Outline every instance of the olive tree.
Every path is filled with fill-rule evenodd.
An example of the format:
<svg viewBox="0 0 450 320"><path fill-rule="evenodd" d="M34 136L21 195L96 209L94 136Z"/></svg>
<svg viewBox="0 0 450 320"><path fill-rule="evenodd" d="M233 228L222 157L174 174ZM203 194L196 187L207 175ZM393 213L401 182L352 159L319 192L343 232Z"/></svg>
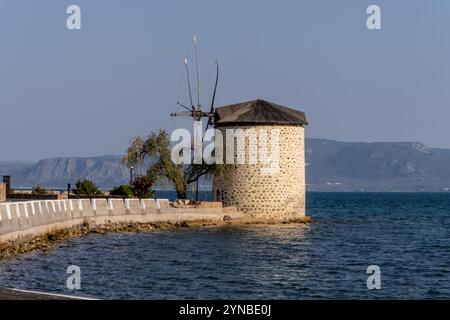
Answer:
<svg viewBox="0 0 450 320"><path fill-rule="evenodd" d="M165 130L162 129L157 132L151 132L149 136L145 139L138 137L133 139L123 159L123 163L129 167L145 167L147 164L146 173L149 177L153 177L157 176L160 181L164 179L168 180L175 188L179 199L186 199L188 185L197 181L203 176L209 176L213 174L218 174L221 169L216 164L209 165L205 163L199 164L192 164L186 165L174 163L171 158L171 146L169 136Z"/></svg>

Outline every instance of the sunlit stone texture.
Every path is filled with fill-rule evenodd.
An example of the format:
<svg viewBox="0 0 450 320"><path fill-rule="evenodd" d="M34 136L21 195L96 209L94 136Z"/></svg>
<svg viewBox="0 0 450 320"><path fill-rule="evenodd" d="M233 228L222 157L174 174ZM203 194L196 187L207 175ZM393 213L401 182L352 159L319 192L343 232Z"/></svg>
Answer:
<svg viewBox="0 0 450 320"><path fill-rule="evenodd" d="M234 105L218 108L215 115L215 127L222 132L224 139L224 155L226 151L226 129L233 129L254 130L259 138L261 131L267 132L267 145L269 152L271 148L271 132L274 130L279 133L279 163L278 171L274 174L263 174L261 169L269 167L268 163L249 163L249 150L257 150L252 139L245 139L246 155L246 163L240 164L226 164L222 175L214 177L213 186L214 198L218 201L222 201L225 206L235 206L242 212L254 218L287 219L305 216L305 162L304 139L304 127L307 123L304 112L280 106L260 99ZM235 149L238 141L234 141Z"/></svg>

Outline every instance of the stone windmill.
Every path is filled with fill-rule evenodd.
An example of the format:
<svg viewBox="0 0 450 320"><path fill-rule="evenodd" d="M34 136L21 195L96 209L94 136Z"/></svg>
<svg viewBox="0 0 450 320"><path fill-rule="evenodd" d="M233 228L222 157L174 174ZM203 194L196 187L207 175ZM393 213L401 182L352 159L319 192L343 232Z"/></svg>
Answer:
<svg viewBox="0 0 450 320"><path fill-rule="evenodd" d="M255 133L256 139L244 139L243 146L245 150L254 150L259 148L266 142L275 143L277 148L276 171L272 174L265 174L264 169L267 164L262 161L238 163L231 163L225 162L226 169L222 175L213 177L213 189L214 199L221 202L226 206L233 206L242 212L252 217L272 219L291 219L305 216L305 141L304 128L308 123L304 112L259 99L216 108L214 105L219 75L219 67L216 61L216 80L209 112L202 111L200 100L198 55L196 38L194 38L196 57L198 99L196 107L192 97L188 61L185 61L191 107L177 103L187 111L172 114L172 116L185 116L192 117L194 121L194 135L201 138L203 134L201 130L201 119L208 118L207 130L210 125L214 125L217 134L230 140L227 131L242 131L247 138L249 132ZM223 154L227 154L227 148L235 148L237 143L235 140L236 136L231 136L232 141L221 141L220 147L224 147ZM215 137L216 149L218 148L218 137ZM264 134L265 142L261 143ZM201 140L197 145L203 145ZM246 155L247 161L250 156ZM276 131L277 136L273 135Z"/></svg>
<svg viewBox="0 0 450 320"><path fill-rule="evenodd" d="M227 137L226 130L243 130L249 138L244 141L245 150L251 150L257 143L259 148L271 139L277 141L270 141L275 155L272 162L275 166L273 171L264 171L268 168L272 169L271 164L264 161L259 161L252 163L248 161L242 164L228 164L224 176L214 177L213 188L215 200L220 201L227 206L235 206L242 212L254 218L281 219L293 219L305 216L305 163L304 128L308 123L304 112L259 99L217 108L215 112L215 128L221 131L223 136ZM226 141L225 148L236 145L234 141L230 144ZM248 132L253 132L256 139L252 139Z"/></svg>

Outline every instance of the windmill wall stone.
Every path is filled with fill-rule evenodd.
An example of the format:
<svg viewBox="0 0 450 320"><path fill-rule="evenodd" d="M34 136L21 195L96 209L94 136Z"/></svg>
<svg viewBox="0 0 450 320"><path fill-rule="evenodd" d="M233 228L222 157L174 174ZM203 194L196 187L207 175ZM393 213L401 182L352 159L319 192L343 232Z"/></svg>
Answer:
<svg viewBox="0 0 450 320"><path fill-rule="evenodd" d="M258 136L261 131L270 132L276 130L279 135L279 168L276 174L262 174L263 163L225 164L225 171L219 176L215 176L213 182L213 193L216 201L222 201L225 206L234 206L250 217L256 218L279 219L288 219L305 217L305 165L304 128L307 124L306 118L303 112L262 100L256 100L218 108L215 113L215 127L222 132L222 136L226 139L226 129L232 129L253 130ZM253 148L251 139L245 139L246 151ZM223 145L226 146L226 140Z"/></svg>

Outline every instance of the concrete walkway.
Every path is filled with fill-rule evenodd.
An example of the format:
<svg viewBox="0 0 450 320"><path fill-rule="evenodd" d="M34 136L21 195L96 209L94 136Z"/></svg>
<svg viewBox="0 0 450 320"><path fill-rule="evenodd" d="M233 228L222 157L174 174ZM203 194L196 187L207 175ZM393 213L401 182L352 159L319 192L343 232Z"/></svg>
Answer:
<svg viewBox="0 0 450 320"><path fill-rule="evenodd" d="M148 223L165 222L169 223L203 221L222 221L226 215L232 218L240 218L241 214L234 208L210 208L206 207L192 208L173 208L167 199L90 199L53 200L6 203L0 204L0 243L7 243L22 239L34 238L78 226L84 222L89 221L97 225L102 225L106 223Z"/></svg>
<svg viewBox="0 0 450 320"><path fill-rule="evenodd" d="M93 299L78 297L62 295L54 294L43 293L39 292L22 290L0 288L0 300L93 300Z"/></svg>

